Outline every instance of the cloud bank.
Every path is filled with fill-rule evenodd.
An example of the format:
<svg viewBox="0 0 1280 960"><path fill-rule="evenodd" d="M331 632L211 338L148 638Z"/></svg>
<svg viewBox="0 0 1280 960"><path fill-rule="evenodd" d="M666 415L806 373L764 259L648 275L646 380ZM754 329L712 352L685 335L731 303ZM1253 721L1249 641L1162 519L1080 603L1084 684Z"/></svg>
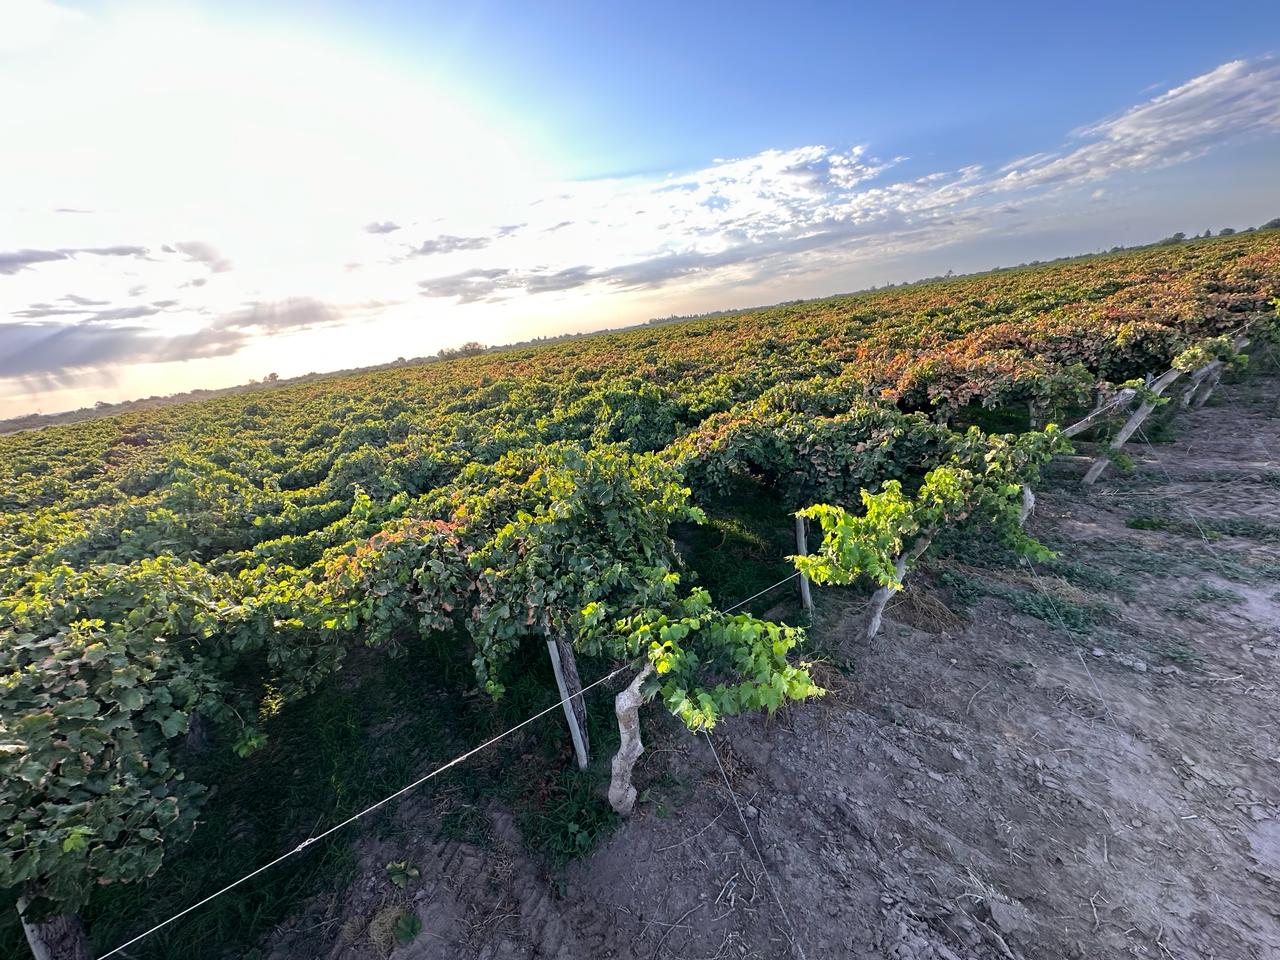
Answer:
<svg viewBox="0 0 1280 960"><path fill-rule="evenodd" d="M37 264L67 260L80 255L88 255L110 257L145 257L149 251L145 247L122 245L96 248L65 248L53 250L25 249L8 252L0 252L0 274L13 274Z"/></svg>
<svg viewBox="0 0 1280 960"><path fill-rule="evenodd" d="M1265 59L1227 63L1118 114L1066 134L1060 148L1016 159L997 167L969 166L908 176L906 157L878 157L869 144L837 149L819 145L769 150L673 175L544 185L496 214L491 224L459 216L439 217L428 207L373 205L332 235L300 223L290 245L240 244L194 226L182 242L132 234L56 245L33 243L0 254L0 377L61 382L84 370L233 355L259 339L359 322L387 303L415 301L425 312L585 293L611 295L664 288L757 283L781 276L816 276L851 262L949 243L1007 229L1028 207L1080 191L1082 198L1124 177L1187 162L1227 144L1280 134L1280 62ZM55 224L98 223L100 214L88 213ZM396 219L367 219L375 209L392 213Z"/></svg>

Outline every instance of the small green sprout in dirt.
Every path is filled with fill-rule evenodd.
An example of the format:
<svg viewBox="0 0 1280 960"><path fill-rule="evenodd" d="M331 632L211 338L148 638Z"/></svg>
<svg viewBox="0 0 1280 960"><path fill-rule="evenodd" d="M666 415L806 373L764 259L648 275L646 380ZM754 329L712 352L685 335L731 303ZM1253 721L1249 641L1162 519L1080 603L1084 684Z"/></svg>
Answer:
<svg viewBox="0 0 1280 960"><path fill-rule="evenodd" d="M401 889L405 889L409 881L418 879L420 875L419 869L405 861L389 862L385 867L388 878L393 884Z"/></svg>
<svg viewBox="0 0 1280 960"><path fill-rule="evenodd" d="M411 911L406 911L399 916L392 929L395 939L401 944L411 943L420 933L422 929L422 922L419 916Z"/></svg>

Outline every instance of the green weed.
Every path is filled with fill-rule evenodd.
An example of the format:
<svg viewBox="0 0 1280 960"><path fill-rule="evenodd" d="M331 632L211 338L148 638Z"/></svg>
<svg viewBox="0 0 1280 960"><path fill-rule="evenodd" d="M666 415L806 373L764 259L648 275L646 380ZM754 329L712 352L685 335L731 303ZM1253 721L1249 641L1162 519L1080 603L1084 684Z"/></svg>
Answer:
<svg viewBox="0 0 1280 960"><path fill-rule="evenodd" d="M1125 522L1128 528L1140 530L1176 530L1179 526L1177 522L1165 516L1146 514L1139 514L1127 518Z"/></svg>
<svg viewBox="0 0 1280 960"><path fill-rule="evenodd" d="M1206 607L1219 607L1241 603L1245 601L1244 597L1232 590L1207 584L1203 584L1184 597L1167 606L1168 611L1180 617L1204 621L1210 616Z"/></svg>
<svg viewBox="0 0 1280 960"><path fill-rule="evenodd" d="M588 854L599 841L615 828L619 819L590 778L579 776L576 770L565 770L557 777L541 784L545 793L519 811L518 820L527 846L556 867Z"/></svg>
<svg viewBox="0 0 1280 960"><path fill-rule="evenodd" d="M939 581L949 589L954 600L959 606L972 607L982 595L1002 599L1015 610L1072 633L1088 633L1110 614L1109 608L1103 603L1091 606L1084 606L1059 595L1055 595L1048 589L1024 589L997 582L981 580L951 571L944 571L939 576Z"/></svg>

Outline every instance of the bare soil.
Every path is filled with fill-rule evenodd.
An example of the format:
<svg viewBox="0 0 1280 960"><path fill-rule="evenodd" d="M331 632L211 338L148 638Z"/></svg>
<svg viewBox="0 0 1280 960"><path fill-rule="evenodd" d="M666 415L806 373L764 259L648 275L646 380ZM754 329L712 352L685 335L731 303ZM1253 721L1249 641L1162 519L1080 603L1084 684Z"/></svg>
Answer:
<svg viewBox="0 0 1280 960"><path fill-rule="evenodd" d="M856 642L857 598L823 590L813 636L829 660L819 668L829 696L772 718L739 718L712 734L731 794L708 741L653 719L636 780L643 792L636 814L590 856L556 872L527 858L510 815L490 809L493 841L482 847L430 839L433 812L406 802L398 814L412 839L363 843L360 879L272 936L267 955L348 960L454 958L825 958L1205 958L1266 960L1280 955L1280 433L1274 379L1224 386L1210 407L1178 414L1174 443L1132 445L1138 469L1080 492L1084 460L1066 461L1041 494L1031 531L1061 552L1052 569L984 565L964 556L934 561L916 576L872 646ZM419 915L423 931L408 945L398 945L390 927L405 910ZM402 891L388 882L384 864L408 859L422 874Z"/></svg>

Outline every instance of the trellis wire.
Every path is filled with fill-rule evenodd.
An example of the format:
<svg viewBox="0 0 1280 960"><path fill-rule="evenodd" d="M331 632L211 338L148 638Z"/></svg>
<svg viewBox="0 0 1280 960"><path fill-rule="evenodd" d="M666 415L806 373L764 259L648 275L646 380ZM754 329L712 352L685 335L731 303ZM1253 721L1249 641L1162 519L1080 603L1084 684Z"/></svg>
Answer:
<svg viewBox="0 0 1280 960"><path fill-rule="evenodd" d="M443 772L463 762L558 708L562 708L573 698L565 697L478 746L458 756L420 778L315 836L307 838L286 853L236 880L217 891L106 953L99 956L97 960L103 960L122 953L128 948L309 847L314 844L413 790ZM796 578L796 573L727 608L723 612L728 613ZM586 686L574 696L581 696L595 687L611 680L631 667L632 663L627 663Z"/></svg>
<svg viewBox="0 0 1280 960"><path fill-rule="evenodd" d="M795 929L789 912L782 902L770 872L765 862L761 851L747 822L738 797L732 786L709 733L704 727L702 732L711 750L724 783L731 797L740 820L754 850L774 899L787 928L789 942L801 960L808 960L803 949L795 935Z"/></svg>
<svg viewBox="0 0 1280 960"><path fill-rule="evenodd" d="M459 764L509 736L536 720L563 706L568 697L549 706L489 740L451 760L402 788L313 837L309 837L281 856L232 882L219 890L106 953L99 956L97 960L104 960L118 954L149 936L314 844L402 796L443 772ZM629 662L586 686L575 696L580 696L595 687L612 679L631 667Z"/></svg>
<svg viewBox="0 0 1280 960"><path fill-rule="evenodd" d="M122 954L128 948L349 825L361 819L437 776L497 743L536 720L569 703L572 697L565 697L478 746L458 756L402 788L313 837L309 837L290 850L122 944L99 956L99 960ZM787 926L790 943L802 960L807 960L802 947L796 939L790 915L783 904L721 761L709 734L702 730L761 866L773 896ZM725 609L723 613L729 613L802 575L798 571ZM630 662L589 684L573 696L581 696L595 687L611 680L631 667ZM1031 567L1034 581L1065 629L1065 623L1051 597L1039 583L1039 574ZM1207 545L1213 546L1206 532L1190 509L1183 505ZM1089 416L1094 417L1122 400L1117 396ZM1134 429L1151 450L1153 446L1138 423ZM1171 476L1153 449L1153 457L1171 483Z"/></svg>
<svg viewBox="0 0 1280 960"><path fill-rule="evenodd" d="M789 576L745 599L721 611L727 613L731 612L746 604L795 579L800 576L799 570Z"/></svg>

